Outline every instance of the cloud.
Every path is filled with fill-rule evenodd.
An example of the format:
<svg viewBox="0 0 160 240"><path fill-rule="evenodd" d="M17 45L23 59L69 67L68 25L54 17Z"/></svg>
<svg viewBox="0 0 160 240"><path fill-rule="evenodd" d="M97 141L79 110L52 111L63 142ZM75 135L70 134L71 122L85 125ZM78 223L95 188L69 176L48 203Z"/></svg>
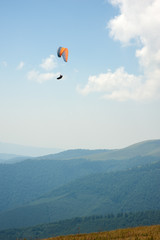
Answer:
<svg viewBox="0 0 160 240"><path fill-rule="evenodd" d="M36 70L34 69L28 72L27 76L28 80L37 81L35 82L41 83L57 78L58 75L59 77L59 73L54 73L50 71L57 67L56 59L54 55L51 55L47 58L42 60L42 62L39 66L38 69L40 70ZM45 70L45 72L42 72L42 70Z"/></svg>
<svg viewBox="0 0 160 240"><path fill-rule="evenodd" d="M125 71L123 67L122 67L118 69L113 73L112 73L109 69L107 73L100 74L99 76L90 76L88 82L88 83L82 90L78 85L78 90L81 94L85 95L90 93L93 92L99 92L103 94L103 98L112 99L123 101L127 99L134 99L139 96L140 92L136 90L138 85L140 90L142 83L142 77L137 77L126 72Z"/></svg>
<svg viewBox="0 0 160 240"><path fill-rule="evenodd" d="M160 25L160 19L159 15L160 9L160 0L133 0L135 1L127 0L110 0L110 3L115 6L119 7L121 13L113 19L110 20L107 26L110 31L110 36L115 40L120 41L124 45L128 45L134 43L137 47L135 54L138 60L140 66L143 72L143 76L136 76L129 74L122 68L117 69L114 73L108 72L104 74L100 74L97 76L90 76L87 85L82 89L78 88L79 92L87 94L91 92L99 92L103 93L103 97L108 98L119 100L125 100L130 99L135 100L150 99L159 98L160 96Z"/></svg>
<svg viewBox="0 0 160 240"><path fill-rule="evenodd" d="M28 75L28 79L31 80L35 81L39 83L42 83L46 81L54 79L56 76L57 78L57 74L53 73L40 73L39 71L33 70L29 72Z"/></svg>
<svg viewBox="0 0 160 240"><path fill-rule="evenodd" d="M40 64L40 67L45 70L48 71L52 70L57 67L57 64L56 59L54 55L51 55L47 58L42 60L42 64Z"/></svg>
<svg viewBox="0 0 160 240"><path fill-rule="evenodd" d="M21 70L24 66L24 62L22 60L17 67L17 70Z"/></svg>

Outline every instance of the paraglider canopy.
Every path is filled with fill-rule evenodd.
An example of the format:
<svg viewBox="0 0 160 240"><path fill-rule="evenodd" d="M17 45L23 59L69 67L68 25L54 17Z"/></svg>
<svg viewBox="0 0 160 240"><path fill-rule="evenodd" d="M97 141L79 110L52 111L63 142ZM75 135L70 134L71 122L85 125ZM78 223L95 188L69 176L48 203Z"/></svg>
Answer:
<svg viewBox="0 0 160 240"><path fill-rule="evenodd" d="M68 48L60 47L59 47L57 51L58 58L59 57L61 57L61 55L66 63L68 60Z"/></svg>

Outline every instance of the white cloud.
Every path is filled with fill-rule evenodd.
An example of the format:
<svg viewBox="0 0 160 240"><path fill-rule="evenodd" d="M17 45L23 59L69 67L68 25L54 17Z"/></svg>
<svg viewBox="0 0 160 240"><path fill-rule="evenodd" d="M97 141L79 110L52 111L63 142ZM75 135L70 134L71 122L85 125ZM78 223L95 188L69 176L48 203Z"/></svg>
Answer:
<svg viewBox="0 0 160 240"><path fill-rule="evenodd" d="M28 79L31 80L38 82L38 83L42 83L46 81L51 80L57 77L57 74L53 73L40 73L39 71L33 70L29 72L28 75Z"/></svg>
<svg viewBox="0 0 160 240"><path fill-rule="evenodd" d="M21 70L24 66L24 62L22 60L17 67L17 70Z"/></svg>
<svg viewBox="0 0 160 240"><path fill-rule="evenodd" d="M52 70L56 67L57 67L56 59L54 55L51 55L47 58L42 60L42 63L38 66L40 66L39 70L34 70L36 69L29 71L27 76L28 80L32 80L38 82L38 83L42 83L53 79L57 78L58 75L59 77L59 73L54 73L50 71ZM43 70L42 69L46 71L45 73L41 71Z"/></svg>
<svg viewBox="0 0 160 240"><path fill-rule="evenodd" d="M91 92L99 92L103 94L103 98L112 99L123 101L127 99L135 99L138 97L142 97L140 91L140 90L142 86L142 82L143 78L141 76L137 77L126 72L125 71L123 67L117 69L113 74L109 69L107 73L100 74L99 76L90 76L88 82L88 83L82 90L78 85L78 91L83 94L85 95L90 93Z"/></svg>
<svg viewBox="0 0 160 240"><path fill-rule="evenodd" d="M110 21L107 26L110 30L110 35L114 40L118 40L124 45L130 44L134 40L137 45L137 49L135 55L137 58L140 66L143 71L143 76L136 76L126 73L123 68L119 68L113 73L100 74L99 76L90 76L87 85L82 89L78 88L81 93L102 92L104 97L113 99L122 100L132 99L135 100L159 98L160 96L160 26L160 19L159 15L160 11L160 0L110 0L111 4L119 7L120 11L120 14Z"/></svg>
<svg viewBox="0 0 160 240"><path fill-rule="evenodd" d="M57 67L57 64L56 59L54 55L51 55L47 58L42 60L42 64L40 64L40 67L47 71L49 71Z"/></svg>

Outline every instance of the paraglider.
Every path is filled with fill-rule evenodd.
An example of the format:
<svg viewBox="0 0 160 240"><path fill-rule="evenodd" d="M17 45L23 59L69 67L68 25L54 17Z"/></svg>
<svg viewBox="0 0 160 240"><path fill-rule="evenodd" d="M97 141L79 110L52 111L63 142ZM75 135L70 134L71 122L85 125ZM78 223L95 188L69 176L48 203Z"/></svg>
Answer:
<svg viewBox="0 0 160 240"><path fill-rule="evenodd" d="M60 80L63 76L64 75L59 75L61 76L57 77L57 80Z"/></svg>
<svg viewBox="0 0 160 240"><path fill-rule="evenodd" d="M64 61L67 62L68 60L68 48L60 47L59 47L57 51L57 56L60 57L62 56ZM57 77L57 81L58 80L62 79L63 75L59 75L61 76Z"/></svg>

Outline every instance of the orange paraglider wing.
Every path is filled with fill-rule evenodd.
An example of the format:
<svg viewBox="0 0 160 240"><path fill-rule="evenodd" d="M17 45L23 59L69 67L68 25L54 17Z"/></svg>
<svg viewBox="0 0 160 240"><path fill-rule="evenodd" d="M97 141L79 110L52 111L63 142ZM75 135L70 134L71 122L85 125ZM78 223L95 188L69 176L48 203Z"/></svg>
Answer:
<svg viewBox="0 0 160 240"><path fill-rule="evenodd" d="M59 47L57 51L57 53L58 57L64 56L63 57L64 61L67 62L68 60L68 48L60 47Z"/></svg>

